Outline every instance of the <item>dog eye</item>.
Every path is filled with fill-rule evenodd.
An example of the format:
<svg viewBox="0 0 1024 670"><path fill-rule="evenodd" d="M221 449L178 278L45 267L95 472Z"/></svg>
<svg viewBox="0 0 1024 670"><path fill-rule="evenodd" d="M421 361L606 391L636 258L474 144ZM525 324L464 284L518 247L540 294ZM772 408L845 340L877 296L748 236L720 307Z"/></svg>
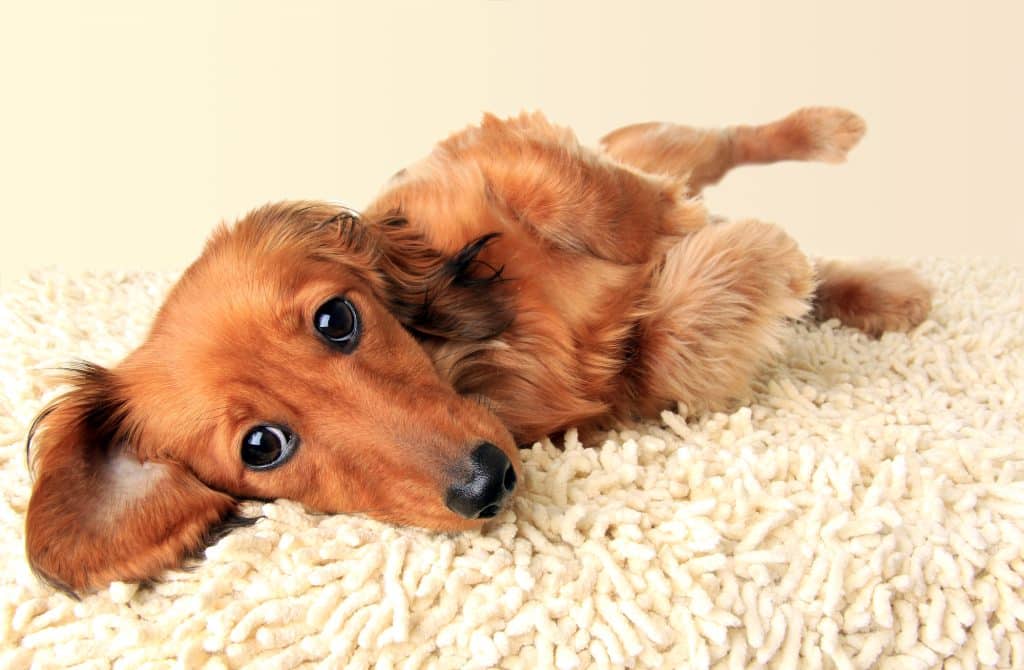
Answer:
<svg viewBox="0 0 1024 670"><path fill-rule="evenodd" d="M347 353L354 349L358 339L360 325L357 311L354 306L349 300L339 297L334 297L322 304L317 310L314 317L314 326L323 338L336 347Z"/></svg>
<svg viewBox="0 0 1024 670"><path fill-rule="evenodd" d="M281 465L291 456L297 442L296 436L285 429L274 425L261 425L250 429L243 439L241 450L241 457L244 463L251 468L259 470L268 469Z"/></svg>

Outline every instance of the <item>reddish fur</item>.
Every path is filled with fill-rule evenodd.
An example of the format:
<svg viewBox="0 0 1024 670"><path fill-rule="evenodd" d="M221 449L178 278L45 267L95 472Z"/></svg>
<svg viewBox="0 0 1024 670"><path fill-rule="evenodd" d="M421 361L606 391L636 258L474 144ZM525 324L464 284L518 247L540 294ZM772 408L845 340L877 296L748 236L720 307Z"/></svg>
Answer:
<svg viewBox="0 0 1024 670"><path fill-rule="evenodd" d="M747 394L752 376L780 347L782 324L807 312L817 279L809 261L780 228L759 222L713 223L694 195L738 164L791 159L840 160L864 131L860 119L840 109L805 109L771 125L706 131L665 124L631 126L606 136L601 153L581 146L570 132L535 114L502 121L492 117L443 141L427 159L398 174L360 219L325 203L285 203L264 207L216 234L168 297L145 343L116 368L79 374L75 389L42 417L33 457L36 480L27 520L29 556L39 573L73 590L93 589L113 579L149 578L201 543L203 532L230 513L237 497L292 498L320 511L365 513L390 521L453 531L480 525L452 514L441 501L451 466L483 439L497 444L519 469L516 445L575 425L587 429L654 413L679 401L693 409L720 408ZM816 311L868 329L907 328L925 318L925 302L905 311L910 274L861 274L856 281L824 265ZM274 471L250 472L237 457L241 434L258 421L283 422L302 436L294 459ZM325 299L342 293L356 301L365 322L364 338L351 357L330 350L311 331L312 314ZM158 479L130 475L148 486L137 496L111 479L117 472L146 473L133 463L162 464ZM881 294L870 282L883 276Z"/></svg>
<svg viewBox="0 0 1024 670"><path fill-rule="evenodd" d="M931 289L911 270L879 262L853 264L827 260L818 266L819 285L815 298L815 316L820 320L835 318L847 325L858 328L868 334L876 337L887 331L906 331L923 321L931 309Z"/></svg>

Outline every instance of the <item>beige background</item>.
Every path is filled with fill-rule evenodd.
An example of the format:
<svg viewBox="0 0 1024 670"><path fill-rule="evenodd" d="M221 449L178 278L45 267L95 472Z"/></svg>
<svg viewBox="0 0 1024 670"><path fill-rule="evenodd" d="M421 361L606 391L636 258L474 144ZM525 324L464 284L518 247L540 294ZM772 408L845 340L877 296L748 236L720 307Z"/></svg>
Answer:
<svg viewBox="0 0 1024 670"><path fill-rule="evenodd" d="M789 164L741 170L706 195L714 211L763 218L785 224L811 253L834 255L1002 255L1024 262L1020 158L1024 153L1024 3L858 2L544 3L505 1L327 3L301 2L5 3L0 11L0 182L3 199L0 281L10 281L31 267L181 269L196 255L213 224L269 200L301 197L342 199L358 207L366 203L388 175L426 152L434 141L491 110L504 114L537 107L590 142L618 124L653 119L708 125L773 119L803 104L838 104L858 110L869 122L869 135L844 167Z"/></svg>

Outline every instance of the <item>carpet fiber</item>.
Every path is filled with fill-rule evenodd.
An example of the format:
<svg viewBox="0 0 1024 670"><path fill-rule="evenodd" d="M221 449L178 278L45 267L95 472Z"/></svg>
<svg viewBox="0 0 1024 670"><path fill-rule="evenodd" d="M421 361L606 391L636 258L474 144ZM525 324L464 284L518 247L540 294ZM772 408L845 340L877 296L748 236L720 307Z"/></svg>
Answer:
<svg viewBox="0 0 1024 670"><path fill-rule="evenodd" d="M526 482L516 504L481 533L450 536L397 528L355 517L314 515L289 502L246 503L245 512L265 518L227 536L190 570L171 571L157 584L141 588L119 583L78 603L39 584L23 559L23 518L29 494L23 440L32 417L55 390L43 373L77 357L112 365L140 340L172 277L152 274L38 275L8 287L0 297L0 484L0 666L181 667L576 668L581 667L704 668L1024 668L1024 272L993 261L926 261L917 265L938 289L933 317L910 335L888 334L877 342L834 324L794 327L785 359L765 376L750 404L734 412L689 418L673 412L586 449L570 432L563 451L545 441L523 452Z"/></svg>

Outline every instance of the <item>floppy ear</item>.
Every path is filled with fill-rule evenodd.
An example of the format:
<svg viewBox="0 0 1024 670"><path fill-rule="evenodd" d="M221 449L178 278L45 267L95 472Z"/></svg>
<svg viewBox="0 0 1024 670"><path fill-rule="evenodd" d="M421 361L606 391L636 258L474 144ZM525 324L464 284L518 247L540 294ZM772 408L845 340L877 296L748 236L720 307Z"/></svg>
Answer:
<svg viewBox="0 0 1024 670"><path fill-rule="evenodd" d="M237 503L232 497L206 487L184 465L171 461L139 461L132 442L142 433L139 418L130 416L128 404L113 372L88 363L71 372L75 388L50 406L36 420L30 430L28 444L30 464L35 479L26 517L26 549L31 567L46 581L70 594L102 587L114 580L138 581L154 577L162 570L179 563L187 554L202 546L210 529L232 515Z"/></svg>
<svg viewBox="0 0 1024 670"><path fill-rule="evenodd" d="M491 233L472 240L453 256L446 256L433 249L422 236L408 227L406 219L396 215L377 223L375 227L381 233L383 252L379 261L379 268L388 286L388 300L393 312L405 326L422 334L460 341L479 341L497 336L511 324L513 317L510 298L499 286L505 281L503 266L495 267L477 258L484 249L499 238L500 233Z"/></svg>

